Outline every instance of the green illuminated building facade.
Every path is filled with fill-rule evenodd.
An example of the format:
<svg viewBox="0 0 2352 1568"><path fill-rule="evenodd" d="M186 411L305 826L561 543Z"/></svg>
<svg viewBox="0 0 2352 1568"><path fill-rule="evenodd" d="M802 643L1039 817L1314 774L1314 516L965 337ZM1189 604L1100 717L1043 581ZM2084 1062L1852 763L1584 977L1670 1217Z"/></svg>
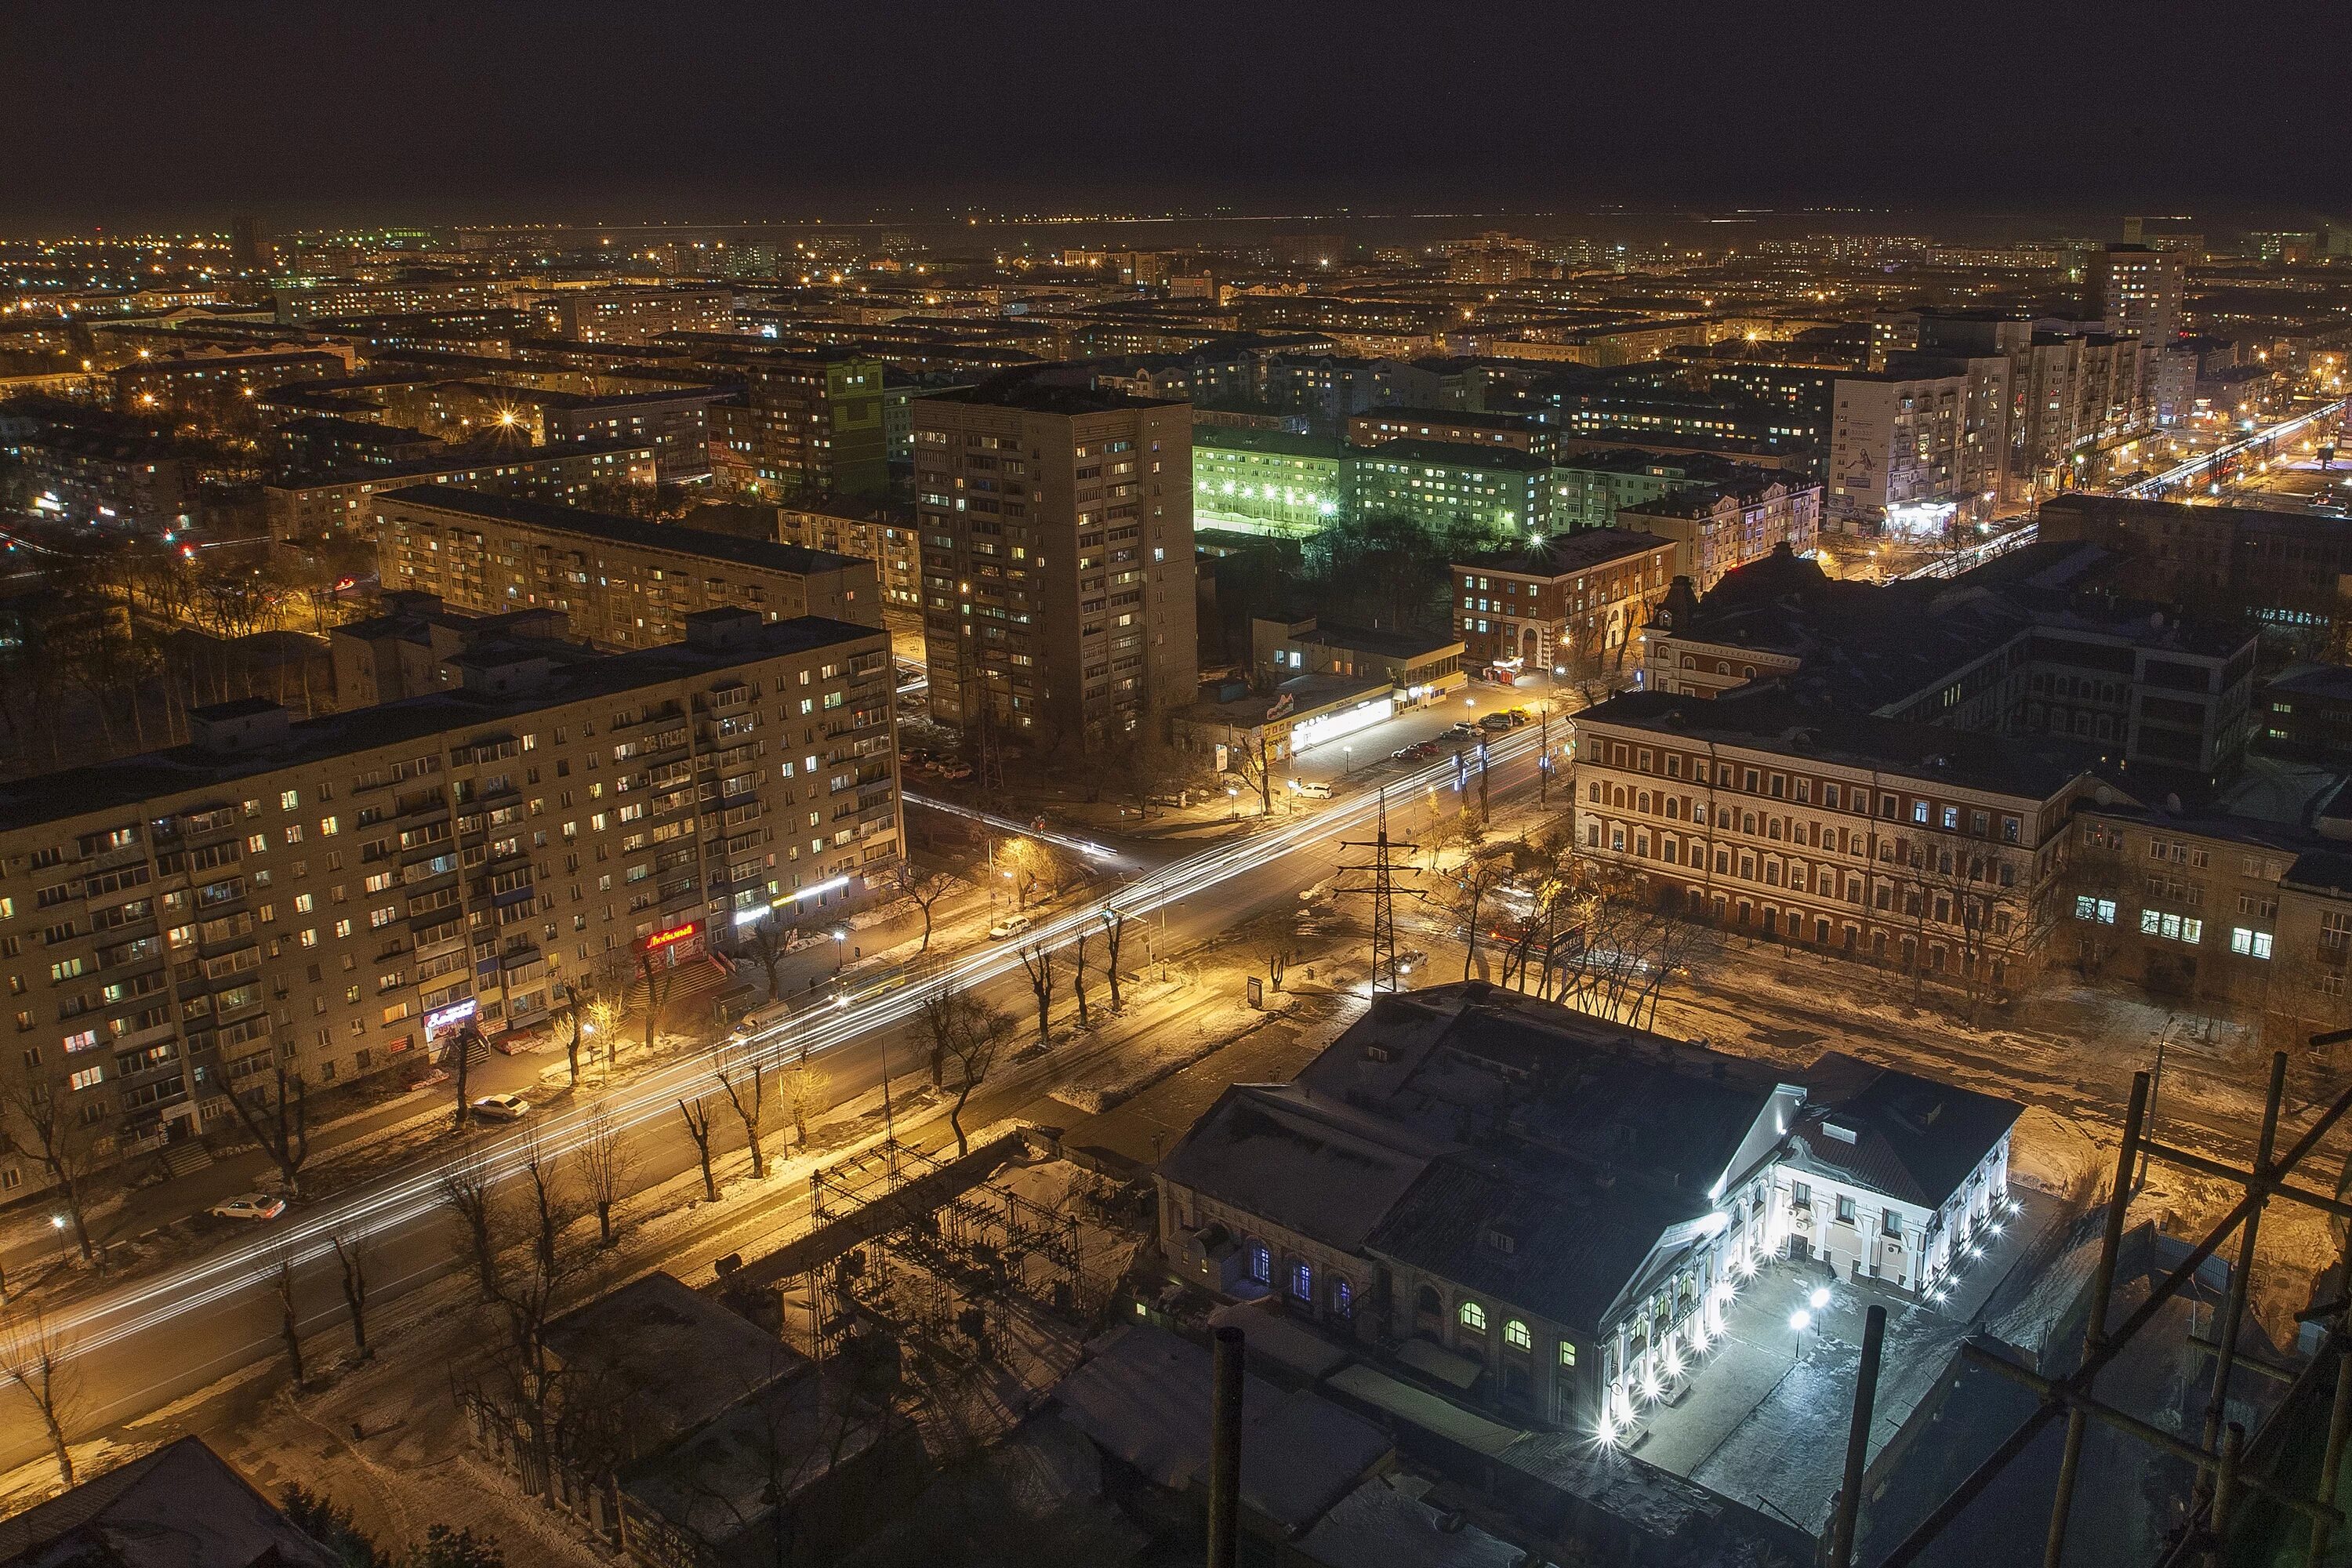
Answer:
<svg viewBox="0 0 2352 1568"><path fill-rule="evenodd" d="M1412 521L1433 535L1480 531L1497 541L1547 535L1552 531L1552 465L1541 459L1508 449L1403 439L1362 450L1357 459L1357 512L1364 518L1398 517Z"/></svg>
<svg viewBox="0 0 2352 1568"><path fill-rule="evenodd" d="M1195 427L1193 451L1195 526L1289 537L1306 537L1329 522L1353 516L1354 467L1360 454L1336 438L1292 435L1286 432L1202 426Z"/></svg>

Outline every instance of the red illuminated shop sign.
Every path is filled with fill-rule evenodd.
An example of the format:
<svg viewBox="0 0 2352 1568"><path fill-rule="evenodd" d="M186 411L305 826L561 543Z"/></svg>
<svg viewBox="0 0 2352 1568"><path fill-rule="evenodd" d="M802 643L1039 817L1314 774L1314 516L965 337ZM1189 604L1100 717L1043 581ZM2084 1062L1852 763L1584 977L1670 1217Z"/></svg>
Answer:
<svg viewBox="0 0 2352 1568"><path fill-rule="evenodd" d="M702 923L698 921L649 934L637 942L637 949L643 955L672 965L698 957L704 951L704 931Z"/></svg>

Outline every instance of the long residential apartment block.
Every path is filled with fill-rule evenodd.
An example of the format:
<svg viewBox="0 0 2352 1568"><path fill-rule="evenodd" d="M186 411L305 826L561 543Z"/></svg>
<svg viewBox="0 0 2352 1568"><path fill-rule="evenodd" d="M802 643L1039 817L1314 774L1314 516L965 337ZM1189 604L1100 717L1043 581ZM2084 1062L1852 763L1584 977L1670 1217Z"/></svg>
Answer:
<svg viewBox="0 0 2352 1568"><path fill-rule="evenodd" d="M0 785L0 973L6 973L18 1048L0 1070L73 1106L75 1122L116 1154L198 1132L232 1114L221 1096L281 1062L320 1089L389 1069L471 1020L491 1034L542 1020L584 974L619 979L649 937L727 945L748 911L854 901L901 844L887 635L864 626L815 616L770 623L741 608L688 615L679 642L607 655L546 642L481 642L452 658L460 679L450 689L302 722L259 699L194 710L188 745ZM43 1181L32 1161L0 1154L0 1186Z"/></svg>
<svg viewBox="0 0 2352 1568"><path fill-rule="evenodd" d="M528 500L413 486L375 497L379 578L385 588L431 593L454 608L489 615L543 605L565 612L573 634L614 647L640 647L677 640L694 611L728 606L751 609L770 622L809 614L878 626L881 599L874 563L817 550L655 523Z"/></svg>

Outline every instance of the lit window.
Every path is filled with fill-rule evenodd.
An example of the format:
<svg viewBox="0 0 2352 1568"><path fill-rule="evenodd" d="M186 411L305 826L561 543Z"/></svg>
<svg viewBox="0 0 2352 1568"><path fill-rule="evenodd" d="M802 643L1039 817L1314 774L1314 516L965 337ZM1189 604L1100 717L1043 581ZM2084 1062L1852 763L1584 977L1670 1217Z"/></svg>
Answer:
<svg viewBox="0 0 2352 1568"><path fill-rule="evenodd" d="M1561 1341L1559 1346L1559 1361L1561 1367L1573 1368L1577 1363L1577 1356L1576 1346L1566 1341Z"/></svg>
<svg viewBox="0 0 2352 1568"><path fill-rule="evenodd" d="M1523 1351L1532 1350L1532 1338L1529 1331L1523 1321L1514 1319L1507 1321L1504 1331L1505 1343L1511 1348Z"/></svg>
<svg viewBox="0 0 2352 1568"><path fill-rule="evenodd" d="M2242 928L2233 928L2230 947L2233 953L2267 961L2272 957L2273 938L2271 933Z"/></svg>
<svg viewBox="0 0 2352 1568"><path fill-rule="evenodd" d="M1465 1301L1459 1309L1459 1320L1463 1326L1475 1331L1484 1332L1486 1327L1486 1315L1482 1306L1475 1301Z"/></svg>

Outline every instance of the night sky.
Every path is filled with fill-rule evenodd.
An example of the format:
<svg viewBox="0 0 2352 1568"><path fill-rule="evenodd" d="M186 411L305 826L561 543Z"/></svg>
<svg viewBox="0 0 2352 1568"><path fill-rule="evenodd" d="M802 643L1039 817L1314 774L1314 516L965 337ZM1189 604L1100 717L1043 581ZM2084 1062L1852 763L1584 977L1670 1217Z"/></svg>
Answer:
<svg viewBox="0 0 2352 1568"><path fill-rule="evenodd" d="M129 5L96 0L0 0L0 229L206 222L256 209L278 224L361 219L714 219L860 216L879 204L1141 207L1229 203L1244 210L1835 205L2010 211L2326 211L2348 208L2345 125L2352 5L2126 4L1748 5L1720 1L1526 5L1485 0L1351 4L793 4L315 0Z"/></svg>

